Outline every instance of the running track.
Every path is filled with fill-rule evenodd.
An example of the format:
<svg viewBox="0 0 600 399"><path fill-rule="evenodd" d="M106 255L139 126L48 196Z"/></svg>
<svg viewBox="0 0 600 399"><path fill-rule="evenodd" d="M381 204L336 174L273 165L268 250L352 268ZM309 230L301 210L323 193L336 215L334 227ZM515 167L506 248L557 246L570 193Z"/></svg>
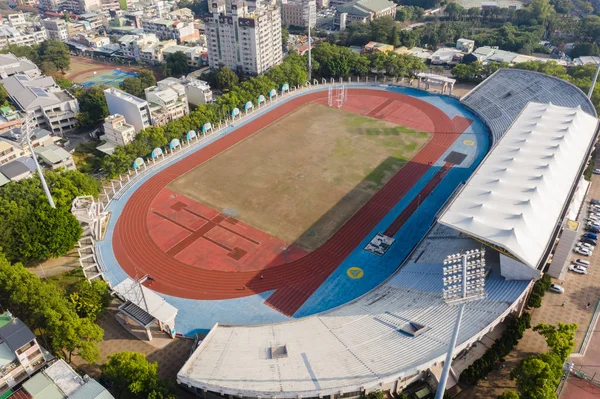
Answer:
<svg viewBox="0 0 600 399"><path fill-rule="evenodd" d="M432 138L413 159L409 162L322 246L313 252L297 260L261 271L233 272L201 269L201 265L193 266L176 260L157 247L148 232L147 217L152 201L157 194L172 181L196 166L215 156L307 102L325 102L327 97L326 90L298 97L251 121L204 148L190 155L152 177L132 194L116 224L113 239L113 249L117 260L125 272L131 276L148 274L154 278L152 289L165 294L191 299L208 300L237 298L273 290L276 291L267 299L266 304L291 317L341 263L375 227L378 223L445 152L471 123L469 119L458 117L451 119L437 107L416 98L393 92L363 89L348 89L349 103L354 98L360 106L369 108L368 104L360 103L360 95L376 96L388 99L383 104L402 103L422 110L430 120L423 121L423 129L434 133ZM390 232L397 231L418 205L411 203L386 231ZM444 169L421 191L420 198L424 199L444 176L450 165L446 164ZM386 118L392 114L384 111L386 107L379 106L361 113L380 118Z"/></svg>

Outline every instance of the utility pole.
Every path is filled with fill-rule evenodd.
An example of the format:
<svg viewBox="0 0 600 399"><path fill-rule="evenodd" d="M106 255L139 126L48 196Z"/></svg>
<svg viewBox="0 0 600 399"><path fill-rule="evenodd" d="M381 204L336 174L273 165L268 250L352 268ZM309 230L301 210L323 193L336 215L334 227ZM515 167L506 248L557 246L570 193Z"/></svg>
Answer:
<svg viewBox="0 0 600 399"><path fill-rule="evenodd" d="M311 47L311 15L310 6L308 6L308 81L312 83L311 78L312 68Z"/></svg>
<svg viewBox="0 0 600 399"><path fill-rule="evenodd" d="M44 176L41 168L39 164L31 143L30 137L32 133L34 125L33 119L34 115L32 111L27 111L25 119L25 134L28 146L39 176L41 182L49 204L52 208L56 208L55 204L51 195Z"/></svg>
<svg viewBox="0 0 600 399"><path fill-rule="evenodd" d="M589 89L588 96L587 94L588 99L591 99L600 70L600 62L599 62L591 85Z"/></svg>

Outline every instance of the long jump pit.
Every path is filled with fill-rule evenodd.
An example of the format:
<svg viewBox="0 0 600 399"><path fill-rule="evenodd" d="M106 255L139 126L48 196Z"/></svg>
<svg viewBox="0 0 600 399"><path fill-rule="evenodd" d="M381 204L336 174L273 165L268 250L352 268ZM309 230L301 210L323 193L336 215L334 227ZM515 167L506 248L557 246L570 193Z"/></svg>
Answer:
<svg viewBox="0 0 600 399"><path fill-rule="evenodd" d="M265 303L290 317L389 211L428 170L471 123L469 119L458 117L451 119L435 106L413 97L381 90L349 89L347 101L341 109L326 106L327 92L318 92L295 98L241 126L234 131L153 176L132 195L116 224L113 241L115 255L121 267L130 275L143 273L152 276L152 289L170 295L194 299L228 299L274 290ZM396 231L409 215L405 214L387 230ZM433 190L430 183L424 190Z"/></svg>

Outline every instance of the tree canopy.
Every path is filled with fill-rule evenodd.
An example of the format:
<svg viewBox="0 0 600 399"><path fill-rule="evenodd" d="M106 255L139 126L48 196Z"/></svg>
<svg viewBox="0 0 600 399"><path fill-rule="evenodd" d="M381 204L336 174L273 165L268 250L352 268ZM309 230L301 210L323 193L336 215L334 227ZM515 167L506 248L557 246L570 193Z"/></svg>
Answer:
<svg viewBox="0 0 600 399"><path fill-rule="evenodd" d="M42 281L34 274L25 269L20 263L12 265L0 253L0 303L18 317L40 337L45 345L56 354L70 362L73 355L77 355L89 362L96 362L99 358L99 350L97 344L103 339L103 330L88 318L82 318L78 316L73 305L54 284Z"/></svg>
<svg viewBox="0 0 600 399"><path fill-rule="evenodd" d="M80 113L76 116L81 127L88 128L94 127L103 123L105 118L109 115L108 108L104 94L103 88L97 86L93 86L89 88L78 89L74 93L79 102Z"/></svg>
<svg viewBox="0 0 600 399"><path fill-rule="evenodd" d="M162 71L165 76L171 76L180 77L188 73L189 69L188 63L188 59L185 53L181 51L177 51L177 52L169 54L165 57L164 62L162 67Z"/></svg>
<svg viewBox="0 0 600 399"><path fill-rule="evenodd" d="M36 177L10 183L0 188L0 247L8 259L14 262L30 263L64 255L73 248L75 243L79 240L81 233L79 223L70 212L71 202L78 195L97 195L99 191L99 183L94 179L77 171L67 171L65 172L46 172L46 178L57 209L51 208L47 202L40 180Z"/></svg>
<svg viewBox="0 0 600 399"><path fill-rule="evenodd" d="M101 366L103 377L110 381L112 385L111 389L117 398L125 397L138 398L175 399L175 396L166 382L158 377L158 365L156 362L150 363L143 354L135 352L124 351L110 355L107 362Z"/></svg>

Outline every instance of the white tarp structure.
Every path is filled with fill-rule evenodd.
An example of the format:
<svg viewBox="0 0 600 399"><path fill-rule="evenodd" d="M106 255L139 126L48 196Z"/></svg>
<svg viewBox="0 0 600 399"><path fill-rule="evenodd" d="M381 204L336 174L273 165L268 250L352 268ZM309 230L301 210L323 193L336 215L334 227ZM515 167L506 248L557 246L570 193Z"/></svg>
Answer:
<svg viewBox="0 0 600 399"><path fill-rule="evenodd" d="M502 248L531 268L536 268L544 255L574 185L578 180L578 174L582 163L586 161L589 149L597 127L597 119L578 108L559 107L549 104L529 103L440 218L440 222L468 235Z"/></svg>

